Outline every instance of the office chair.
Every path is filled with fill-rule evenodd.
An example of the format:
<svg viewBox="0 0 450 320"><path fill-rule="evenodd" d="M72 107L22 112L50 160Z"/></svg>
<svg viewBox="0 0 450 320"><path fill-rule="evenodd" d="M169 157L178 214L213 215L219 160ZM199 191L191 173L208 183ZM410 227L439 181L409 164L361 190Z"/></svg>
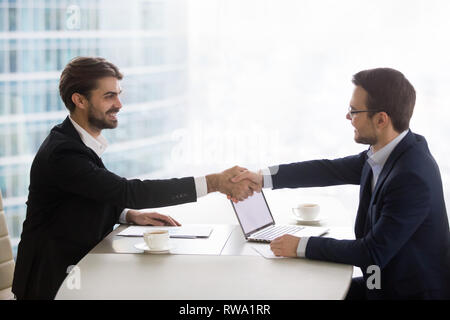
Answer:
<svg viewBox="0 0 450 320"><path fill-rule="evenodd" d="M1 191L0 189L0 300L10 300L15 299L11 289L13 278L15 263L13 258L13 254L7 228L5 214L4 214Z"/></svg>

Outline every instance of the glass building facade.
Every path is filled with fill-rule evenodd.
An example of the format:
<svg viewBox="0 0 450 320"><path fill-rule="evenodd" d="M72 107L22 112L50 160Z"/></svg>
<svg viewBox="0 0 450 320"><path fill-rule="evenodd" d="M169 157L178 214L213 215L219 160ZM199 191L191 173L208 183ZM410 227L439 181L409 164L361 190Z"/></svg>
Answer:
<svg viewBox="0 0 450 320"><path fill-rule="evenodd" d="M119 115L119 128L102 132L110 144L102 158L108 169L118 174L129 178L156 175L164 170L164 165L172 147L171 133L185 125L183 115L187 106L186 91L187 83L187 60L185 1L130 0L126 1L110 0L0 0L0 183L10 235L15 250L20 237L23 220L25 219L30 167L35 154L52 127L64 120L68 112L59 96L58 89L59 76L65 65L75 56L101 56L117 65L125 76L122 82L122 101L124 106Z"/></svg>

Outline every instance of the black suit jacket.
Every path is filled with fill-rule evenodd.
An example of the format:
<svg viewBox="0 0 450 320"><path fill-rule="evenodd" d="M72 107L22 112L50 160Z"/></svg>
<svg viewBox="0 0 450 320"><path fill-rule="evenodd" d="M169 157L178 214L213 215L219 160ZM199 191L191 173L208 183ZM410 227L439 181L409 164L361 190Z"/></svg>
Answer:
<svg viewBox="0 0 450 320"><path fill-rule="evenodd" d="M355 240L340 240L318 237L310 237L305 252L307 258L336 262L358 266L362 269L365 280L374 273L367 274L367 266L376 265L381 268L381 289L366 290L367 297L372 299L443 298L450 298L450 240L449 225L444 201L442 184L439 169L428 148L425 138L410 131L392 152L382 169L373 192L371 192L372 169L367 162L367 150L359 154L339 159L309 161L280 166L277 174L273 176L274 188L326 186L345 184L360 184L360 201L355 224Z"/></svg>
<svg viewBox="0 0 450 320"><path fill-rule="evenodd" d="M127 180L107 170L99 157L83 143L68 117L64 122L54 127L37 152L31 167L29 192L27 204L27 213L18 250L12 290L18 299L53 299L66 276L68 267L76 264L99 242L110 232L125 207L137 209L160 207L196 201L196 193L194 179L190 177L180 179L160 180Z"/></svg>

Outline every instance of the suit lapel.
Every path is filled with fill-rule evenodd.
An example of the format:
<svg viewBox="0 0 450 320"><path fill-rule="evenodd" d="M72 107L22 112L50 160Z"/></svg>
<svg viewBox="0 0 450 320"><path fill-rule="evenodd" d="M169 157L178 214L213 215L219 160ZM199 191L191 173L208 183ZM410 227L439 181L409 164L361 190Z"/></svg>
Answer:
<svg viewBox="0 0 450 320"><path fill-rule="evenodd" d="M81 138L79 134L76 130L69 118L70 117L66 117L66 119L59 125L55 127L58 130L69 136L79 142L95 160L95 162L99 167L104 168L106 168L105 167L102 161L94 151L90 148L85 145Z"/></svg>
<svg viewBox="0 0 450 320"><path fill-rule="evenodd" d="M388 158L379 176L372 195L372 201L376 201L375 200L380 189L393 167L398 158L414 143L414 135L410 130L405 137L398 144L394 149Z"/></svg>
<svg viewBox="0 0 450 320"><path fill-rule="evenodd" d="M358 211L355 223L355 232L356 238L364 237L370 227L370 221L375 218L371 216L370 208L372 203L376 203L377 196L381 188L396 162L401 155L414 143L415 139L414 135L410 130L405 137L394 149L388 158L380 174L373 192L371 192L371 184L373 175L372 170L367 161L364 166L361 177L360 200Z"/></svg>
<svg viewBox="0 0 450 320"><path fill-rule="evenodd" d="M370 203L371 197L371 184L373 173L372 175L372 170L370 166L366 161L363 168L361 177L360 192L360 198L358 210L356 219L355 224L355 232L356 238L364 237L364 232L366 224L368 220L368 211Z"/></svg>

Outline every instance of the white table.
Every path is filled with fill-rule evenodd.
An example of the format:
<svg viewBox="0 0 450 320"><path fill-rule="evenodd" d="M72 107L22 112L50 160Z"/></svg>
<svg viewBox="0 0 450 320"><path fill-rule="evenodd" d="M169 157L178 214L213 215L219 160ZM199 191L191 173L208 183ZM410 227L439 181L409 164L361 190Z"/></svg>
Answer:
<svg viewBox="0 0 450 320"><path fill-rule="evenodd" d="M146 254L134 248L134 244L142 242L142 238L132 238L115 236L127 226L121 226L115 230L78 263L80 289L69 289L71 279L67 278L59 289L56 299L166 299L174 300L195 299L203 300L242 299L274 300L283 299L344 299L350 284L353 270L353 266L302 259L267 259L260 256L252 247L257 244L246 242L239 227L230 203L222 195L209 195L195 203L159 209L154 211L169 214L183 224L197 224L201 223L212 225L214 230L209 239L171 239L180 254L160 255ZM331 228L330 237L352 239L351 222L337 199L319 197L318 200L327 219L320 224ZM269 195L273 191L265 193L275 219L279 223L296 223L290 217L290 203L279 196Z"/></svg>

